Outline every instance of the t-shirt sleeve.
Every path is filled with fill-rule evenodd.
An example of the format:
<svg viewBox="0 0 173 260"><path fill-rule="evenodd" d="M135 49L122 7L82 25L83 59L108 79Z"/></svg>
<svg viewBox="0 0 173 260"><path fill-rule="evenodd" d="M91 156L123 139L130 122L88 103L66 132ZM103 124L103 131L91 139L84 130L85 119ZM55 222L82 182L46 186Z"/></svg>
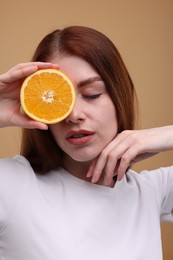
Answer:
<svg viewBox="0 0 173 260"><path fill-rule="evenodd" d="M23 158L19 156L11 159L0 159L0 231L1 231L7 226L10 219L12 219L15 213L18 209L23 198L28 181L29 175L29 165L27 161Z"/></svg>
<svg viewBox="0 0 173 260"><path fill-rule="evenodd" d="M168 167L170 168L161 168L163 169L160 171L164 172L161 174L164 176L163 179L163 185L162 183L164 193L163 194L163 198L161 212L161 219L162 221L173 222L173 167Z"/></svg>
<svg viewBox="0 0 173 260"><path fill-rule="evenodd" d="M173 222L173 166L169 166L171 167L164 167L145 173L141 174L148 182L152 187L155 193L157 202L159 204L160 212L160 217L161 221L168 222Z"/></svg>

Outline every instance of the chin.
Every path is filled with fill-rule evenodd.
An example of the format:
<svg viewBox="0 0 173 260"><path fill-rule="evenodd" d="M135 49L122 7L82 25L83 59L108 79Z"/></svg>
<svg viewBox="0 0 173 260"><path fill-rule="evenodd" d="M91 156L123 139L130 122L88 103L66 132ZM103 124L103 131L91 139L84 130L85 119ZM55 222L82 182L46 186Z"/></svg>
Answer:
<svg viewBox="0 0 173 260"><path fill-rule="evenodd" d="M94 160L96 157L97 156L93 157L89 156L88 157L80 156L77 157L71 156L70 155L71 159L72 159L77 162L85 162L83 163Z"/></svg>
<svg viewBox="0 0 173 260"><path fill-rule="evenodd" d="M93 154L89 153L89 154L82 152L81 152L77 154L68 154L69 157L73 160L77 162L85 162L92 161L97 157L99 153L95 153Z"/></svg>

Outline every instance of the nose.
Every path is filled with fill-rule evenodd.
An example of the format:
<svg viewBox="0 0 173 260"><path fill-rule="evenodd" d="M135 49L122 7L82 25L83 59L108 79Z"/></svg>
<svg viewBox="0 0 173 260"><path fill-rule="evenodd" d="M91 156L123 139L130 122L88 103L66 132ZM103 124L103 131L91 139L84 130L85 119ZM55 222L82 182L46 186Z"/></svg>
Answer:
<svg viewBox="0 0 173 260"><path fill-rule="evenodd" d="M66 123L73 124L78 124L82 122L83 120L84 122L85 115L84 117L84 112L82 108L82 104L81 104L82 102L77 98L76 97L76 102L74 107L72 111L69 116L65 119Z"/></svg>

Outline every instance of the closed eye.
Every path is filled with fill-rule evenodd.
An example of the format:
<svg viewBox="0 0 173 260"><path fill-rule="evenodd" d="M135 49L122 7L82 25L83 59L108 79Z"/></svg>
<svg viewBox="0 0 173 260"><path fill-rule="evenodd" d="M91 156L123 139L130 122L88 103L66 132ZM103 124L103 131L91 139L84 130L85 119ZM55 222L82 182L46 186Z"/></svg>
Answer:
<svg viewBox="0 0 173 260"><path fill-rule="evenodd" d="M100 92L99 94L91 95L83 95L83 97L90 100L99 98L102 94Z"/></svg>

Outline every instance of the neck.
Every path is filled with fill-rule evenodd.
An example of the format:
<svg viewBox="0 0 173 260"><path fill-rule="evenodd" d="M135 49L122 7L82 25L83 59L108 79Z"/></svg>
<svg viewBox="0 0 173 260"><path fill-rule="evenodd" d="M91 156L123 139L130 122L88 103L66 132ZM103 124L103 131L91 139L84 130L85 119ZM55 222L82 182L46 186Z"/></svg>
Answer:
<svg viewBox="0 0 173 260"><path fill-rule="evenodd" d="M84 180L88 182L91 182L91 176L90 178L86 177L87 173L92 162L92 161L83 162L79 162L74 160L70 157L68 155L64 155L62 159L62 167L71 174L76 177L80 179ZM102 175L101 177L97 183L95 184L101 185L105 185L104 182L104 178ZM113 179L112 185L111 183L110 187L113 187L115 183Z"/></svg>
<svg viewBox="0 0 173 260"><path fill-rule="evenodd" d="M88 181L91 181L89 180L91 179L86 177L89 167L91 163L90 161L84 162L79 162L74 160L70 157L66 155L64 155L62 159L62 167L70 173L75 176L81 179Z"/></svg>

